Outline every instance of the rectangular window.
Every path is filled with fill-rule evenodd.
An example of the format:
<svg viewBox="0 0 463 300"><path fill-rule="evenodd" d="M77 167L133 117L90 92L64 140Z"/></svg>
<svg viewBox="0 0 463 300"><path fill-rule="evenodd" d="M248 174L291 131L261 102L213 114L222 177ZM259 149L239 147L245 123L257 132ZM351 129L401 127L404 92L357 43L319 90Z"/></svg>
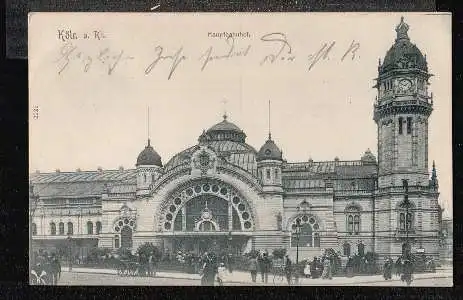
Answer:
<svg viewBox="0 0 463 300"><path fill-rule="evenodd" d="M398 126L399 124L398 133L401 134L403 133L403 118L401 117L399 117L399 121Z"/></svg>
<svg viewBox="0 0 463 300"><path fill-rule="evenodd" d="M412 119L411 117L407 117L407 134L411 134L412 130Z"/></svg>

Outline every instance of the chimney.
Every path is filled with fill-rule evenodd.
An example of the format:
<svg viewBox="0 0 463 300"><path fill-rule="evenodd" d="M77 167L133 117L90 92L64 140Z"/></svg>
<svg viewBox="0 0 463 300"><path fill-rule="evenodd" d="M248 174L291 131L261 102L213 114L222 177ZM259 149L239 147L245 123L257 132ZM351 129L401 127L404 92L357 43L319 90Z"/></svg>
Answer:
<svg viewBox="0 0 463 300"><path fill-rule="evenodd" d="M60 173L60 169L56 169L55 171L56 173Z"/></svg>
<svg viewBox="0 0 463 300"><path fill-rule="evenodd" d="M123 166L119 166L119 171L123 171L124 169L124 167Z"/></svg>
<svg viewBox="0 0 463 300"><path fill-rule="evenodd" d="M77 167L76 172L81 172L81 170L82 169L78 168Z"/></svg>
<svg viewBox="0 0 463 300"><path fill-rule="evenodd" d="M100 172L101 173L103 171L102 167L99 166L97 169L99 173Z"/></svg>

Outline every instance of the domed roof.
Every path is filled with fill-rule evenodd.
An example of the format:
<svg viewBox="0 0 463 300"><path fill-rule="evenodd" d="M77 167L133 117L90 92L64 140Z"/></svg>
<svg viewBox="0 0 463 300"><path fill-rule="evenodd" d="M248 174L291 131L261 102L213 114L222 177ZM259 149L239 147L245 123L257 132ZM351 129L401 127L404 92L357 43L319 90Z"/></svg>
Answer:
<svg viewBox="0 0 463 300"><path fill-rule="evenodd" d="M270 133L268 139L265 143L260 149L257 155L256 161L266 160L278 160L282 161L282 153L281 151L271 138L271 137Z"/></svg>
<svg viewBox="0 0 463 300"><path fill-rule="evenodd" d="M395 69L399 69L416 68L422 70L426 72L428 71L426 58L421 52L416 45L411 43L408 34L409 25L405 23L403 17L402 17L400 22L395 29L397 33L397 37L394 44L387 52L382 65L380 64L379 69L378 67L380 73L384 73Z"/></svg>
<svg viewBox="0 0 463 300"><path fill-rule="evenodd" d="M246 134L235 124L227 120L227 116L225 113L221 122L216 124L203 133L199 138L199 142L220 141L233 141L238 142L245 143Z"/></svg>
<svg viewBox="0 0 463 300"><path fill-rule="evenodd" d="M207 132L216 131L231 131L242 132L242 131L238 126L231 122L227 121L227 115L224 115L223 118L224 118L222 122L216 124L210 128Z"/></svg>
<svg viewBox="0 0 463 300"><path fill-rule="evenodd" d="M136 166L143 165L154 165L162 167L162 163L160 155L156 152L150 144L150 140L148 138L148 143L147 145L142 152L138 155Z"/></svg>

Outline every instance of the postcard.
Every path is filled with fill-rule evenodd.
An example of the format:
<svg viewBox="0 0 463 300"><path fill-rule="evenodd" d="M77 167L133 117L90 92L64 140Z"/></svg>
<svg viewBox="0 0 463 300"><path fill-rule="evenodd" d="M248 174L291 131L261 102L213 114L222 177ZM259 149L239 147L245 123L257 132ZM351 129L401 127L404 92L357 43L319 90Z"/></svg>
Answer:
<svg viewBox="0 0 463 300"><path fill-rule="evenodd" d="M29 56L30 284L61 285L226 285L453 286L451 60L451 14L437 13L29 13Z"/></svg>

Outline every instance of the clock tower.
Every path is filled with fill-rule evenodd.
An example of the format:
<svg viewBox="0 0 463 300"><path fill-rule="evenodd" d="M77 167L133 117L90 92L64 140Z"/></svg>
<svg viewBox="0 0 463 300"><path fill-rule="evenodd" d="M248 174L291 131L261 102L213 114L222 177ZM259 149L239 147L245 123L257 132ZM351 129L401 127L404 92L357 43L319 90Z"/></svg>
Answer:
<svg viewBox="0 0 463 300"><path fill-rule="evenodd" d="M432 111L433 102L432 95L428 93L429 77L426 58L415 44L411 43L408 33L409 26L405 23L403 17L395 29L397 34L395 42L388 51L383 62L379 61L377 82L375 86L377 90L377 95L374 107L374 119L377 125L378 143L378 188L387 187L402 186L402 179L408 179L409 185L418 186L428 186L428 119Z"/></svg>

